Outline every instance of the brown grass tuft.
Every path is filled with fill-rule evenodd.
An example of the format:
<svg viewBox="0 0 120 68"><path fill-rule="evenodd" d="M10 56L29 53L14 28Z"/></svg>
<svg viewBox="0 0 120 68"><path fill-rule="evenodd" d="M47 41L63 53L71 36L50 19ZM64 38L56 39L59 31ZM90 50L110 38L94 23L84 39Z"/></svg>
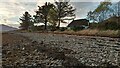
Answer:
<svg viewBox="0 0 120 68"><path fill-rule="evenodd" d="M87 29L85 30L78 31L76 32L71 30L67 31L62 31L64 32L57 31L53 33L57 34L63 34L74 35L87 36L97 36L110 37L120 37L120 30L105 30L91 29Z"/></svg>

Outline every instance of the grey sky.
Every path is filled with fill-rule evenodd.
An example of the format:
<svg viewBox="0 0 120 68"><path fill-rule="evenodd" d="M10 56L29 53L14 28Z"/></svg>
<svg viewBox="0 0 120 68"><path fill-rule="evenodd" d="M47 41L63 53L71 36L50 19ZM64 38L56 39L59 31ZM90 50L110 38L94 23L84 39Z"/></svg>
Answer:
<svg viewBox="0 0 120 68"><path fill-rule="evenodd" d="M99 2L72 2L72 4L76 9L76 18L86 18L88 12L91 11L92 11L98 6Z"/></svg>

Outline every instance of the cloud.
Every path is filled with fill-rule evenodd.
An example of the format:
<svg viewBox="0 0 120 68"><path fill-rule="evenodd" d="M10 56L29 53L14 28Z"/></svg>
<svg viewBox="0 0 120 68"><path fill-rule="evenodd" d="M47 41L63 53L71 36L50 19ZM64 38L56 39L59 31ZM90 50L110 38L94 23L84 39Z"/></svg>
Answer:
<svg viewBox="0 0 120 68"><path fill-rule="evenodd" d="M18 15L19 15L19 13L23 10L25 10L25 8L21 6L17 5L16 5L13 3L3 2L5 3L0 3L0 12L1 10L0 14L4 20L4 18L8 19L12 17L14 17Z"/></svg>
<svg viewBox="0 0 120 68"><path fill-rule="evenodd" d="M0 23L10 24L11 22L14 26L14 24L17 25L15 24L19 25L20 24L16 21L18 21L20 16L22 16L25 11L27 11L32 15L33 15L36 13L33 11L37 10L37 6L39 5L40 6L44 4L46 2L51 2L51 3L55 1L53 0L0 0ZM86 16L84 15L86 15L88 11L93 10L97 5L98 4L93 2L97 2L102 1L104 0L71 0L72 5L75 7L76 7L77 10L76 11L77 18L82 18ZM7 21L7 23L4 22L5 18ZM114 1L120 1L118 0L111 0ZM88 2L90 1L90 3Z"/></svg>
<svg viewBox="0 0 120 68"><path fill-rule="evenodd" d="M106 0L69 0L72 2L99 2L104 1ZM118 2L120 0L109 0L113 2Z"/></svg>
<svg viewBox="0 0 120 68"><path fill-rule="evenodd" d="M53 0L37 0L36 3L37 1L37 5L41 6L44 5L45 2L49 2L53 3L55 1Z"/></svg>
<svg viewBox="0 0 120 68"><path fill-rule="evenodd" d="M20 2L17 0L7 0L9 1L4 2L6 1L0 2L0 23L3 24L8 24L13 23L11 24L16 24L16 23L14 23L18 21L20 16L22 16L22 15L25 11L28 11L33 14L34 13L34 9L36 6L36 2L27 2L29 3L25 2ZM5 23L4 19L5 20L6 18L7 22ZM27 9L28 10L26 10L26 9ZM17 23L17 24L18 24L19 23Z"/></svg>
<svg viewBox="0 0 120 68"><path fill-rule="evenodd" d="M13 23L11 24L16 24L16 22L17 22L18 25L19 23L17 21L19 21L20 16L22 16L25 11L28 11L31 15L32 13L32 15L36 13L33 11L37 10L37 6L39 5L40 6L44 4L45 2L49 2L53 3L55 1L53 0L48 0L50 1L46 0L1 0L0 5L0 12L1 10L0 15L2 20L0 22L3 23L8 24ZM77 8L76 15L77 13L77 17L84 17L85 13L87 10L82 10L84 9L83 6L86 6L86 7L84 8L88 9L86 5L87 4L83 4L79 2L74 2L72 3L74 7L75 6ZM4 19L8 20L7 21L7 23L4 22Z"/></svg>
<svg viewBox="0 0 120 68"><path fill-rule="evenodd" d="M97 6L99 3L100 2L71 2L72 5L77 9L75 13L76 13L76 18L86 18L87 14L89 11L93 11Z"/></svg>

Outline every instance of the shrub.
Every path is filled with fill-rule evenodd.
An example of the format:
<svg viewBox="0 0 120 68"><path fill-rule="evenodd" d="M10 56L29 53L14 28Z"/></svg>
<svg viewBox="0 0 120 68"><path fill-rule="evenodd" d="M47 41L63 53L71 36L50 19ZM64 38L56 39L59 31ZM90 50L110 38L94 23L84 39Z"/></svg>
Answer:
<svg viewBox="0 0 120 68"><path fill-rule="evenodd" d="M35 28L33 28L37 31L42 30L44 29L40 26L35 26Z"/></svg>
<svg viewBox="0 0 120 68"><path fill-rule="evenodd" d="M105 22L105 24L103 24L103 27L106 29L115 30L120 29L120 25L116 22L111 22L113 21L109 22Z"/></svg>
<svg viewBox="0 0 120 68"><path fill-rule="evenodd" d="M90 29L94 29L107 30L116 30L120 29L120 23L119 23L112 21L109 21L105 22L95 23L91 23L90 25Z"/></svg>
<svg viewBox="0 0 120 68"><path fill-rule="evenodd" d="M71 30L76 31L78 31L84 29L84 27L71 27Z"/></svg>
<svg viewBox="0 0 120 68"><path fill-rule="evenodd" d="M120 36L120 30L118 30L118 34L117 34L119 38Z"/></svg>
<svg viewBox="0 0 120 68"><path fill-rule="evenodd" d="M61 26L60 31L64 31L68 29L66 27L62 27Z"/></svg>
<svg viewBox="0 0 120 68"><path fill-rule="evenodd" d="M94 29L98 28L99 23L90 23L89 29L90 27L90 29Z"/></svg>

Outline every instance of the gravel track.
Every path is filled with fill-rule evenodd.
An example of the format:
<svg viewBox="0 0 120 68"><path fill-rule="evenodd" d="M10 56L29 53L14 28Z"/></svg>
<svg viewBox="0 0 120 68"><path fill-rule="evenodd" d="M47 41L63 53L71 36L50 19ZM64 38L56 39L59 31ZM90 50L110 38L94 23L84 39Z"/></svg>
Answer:
<svg viewBox="0 0 120 68"><path fill-rule="evenodd" d="M45 44L49 44L50 46L48 47L53 47L60 48L62 50L63 48L68 49L73 51L73 53L67 54L64 55L66 56L71 56L77 59L84 64L91 66L98 66L103 63L106 62L107 62L113 65L120 65L120 38L116 38L100 37L84 36L67 35L55 34L39 33L20 33L21 35L29 37L29 38L38 42L41 43L41 42Z"/></svg>
<svg viewBox="0 0 120 68"><path fill-rule="evenodd" d="M120 66L120 38L115 38L101 37L83 36L68 35L62 34L58 34L40 33L9 33L4 35L3 36L4 41L3 39L2 56L3 65L4 67L11 66L18 66L17 68L21 67L19 66L31 67L31 66L35 67L35 66L39 68L38 66L40 66L42 68L46 68L51 66L54 67L66 68L66 67L70 68L72 67L74 68L82 66L106 66L101 68L107 68L111 66L116 66ZM111 67L112 68L114 67Z"/></svg>

